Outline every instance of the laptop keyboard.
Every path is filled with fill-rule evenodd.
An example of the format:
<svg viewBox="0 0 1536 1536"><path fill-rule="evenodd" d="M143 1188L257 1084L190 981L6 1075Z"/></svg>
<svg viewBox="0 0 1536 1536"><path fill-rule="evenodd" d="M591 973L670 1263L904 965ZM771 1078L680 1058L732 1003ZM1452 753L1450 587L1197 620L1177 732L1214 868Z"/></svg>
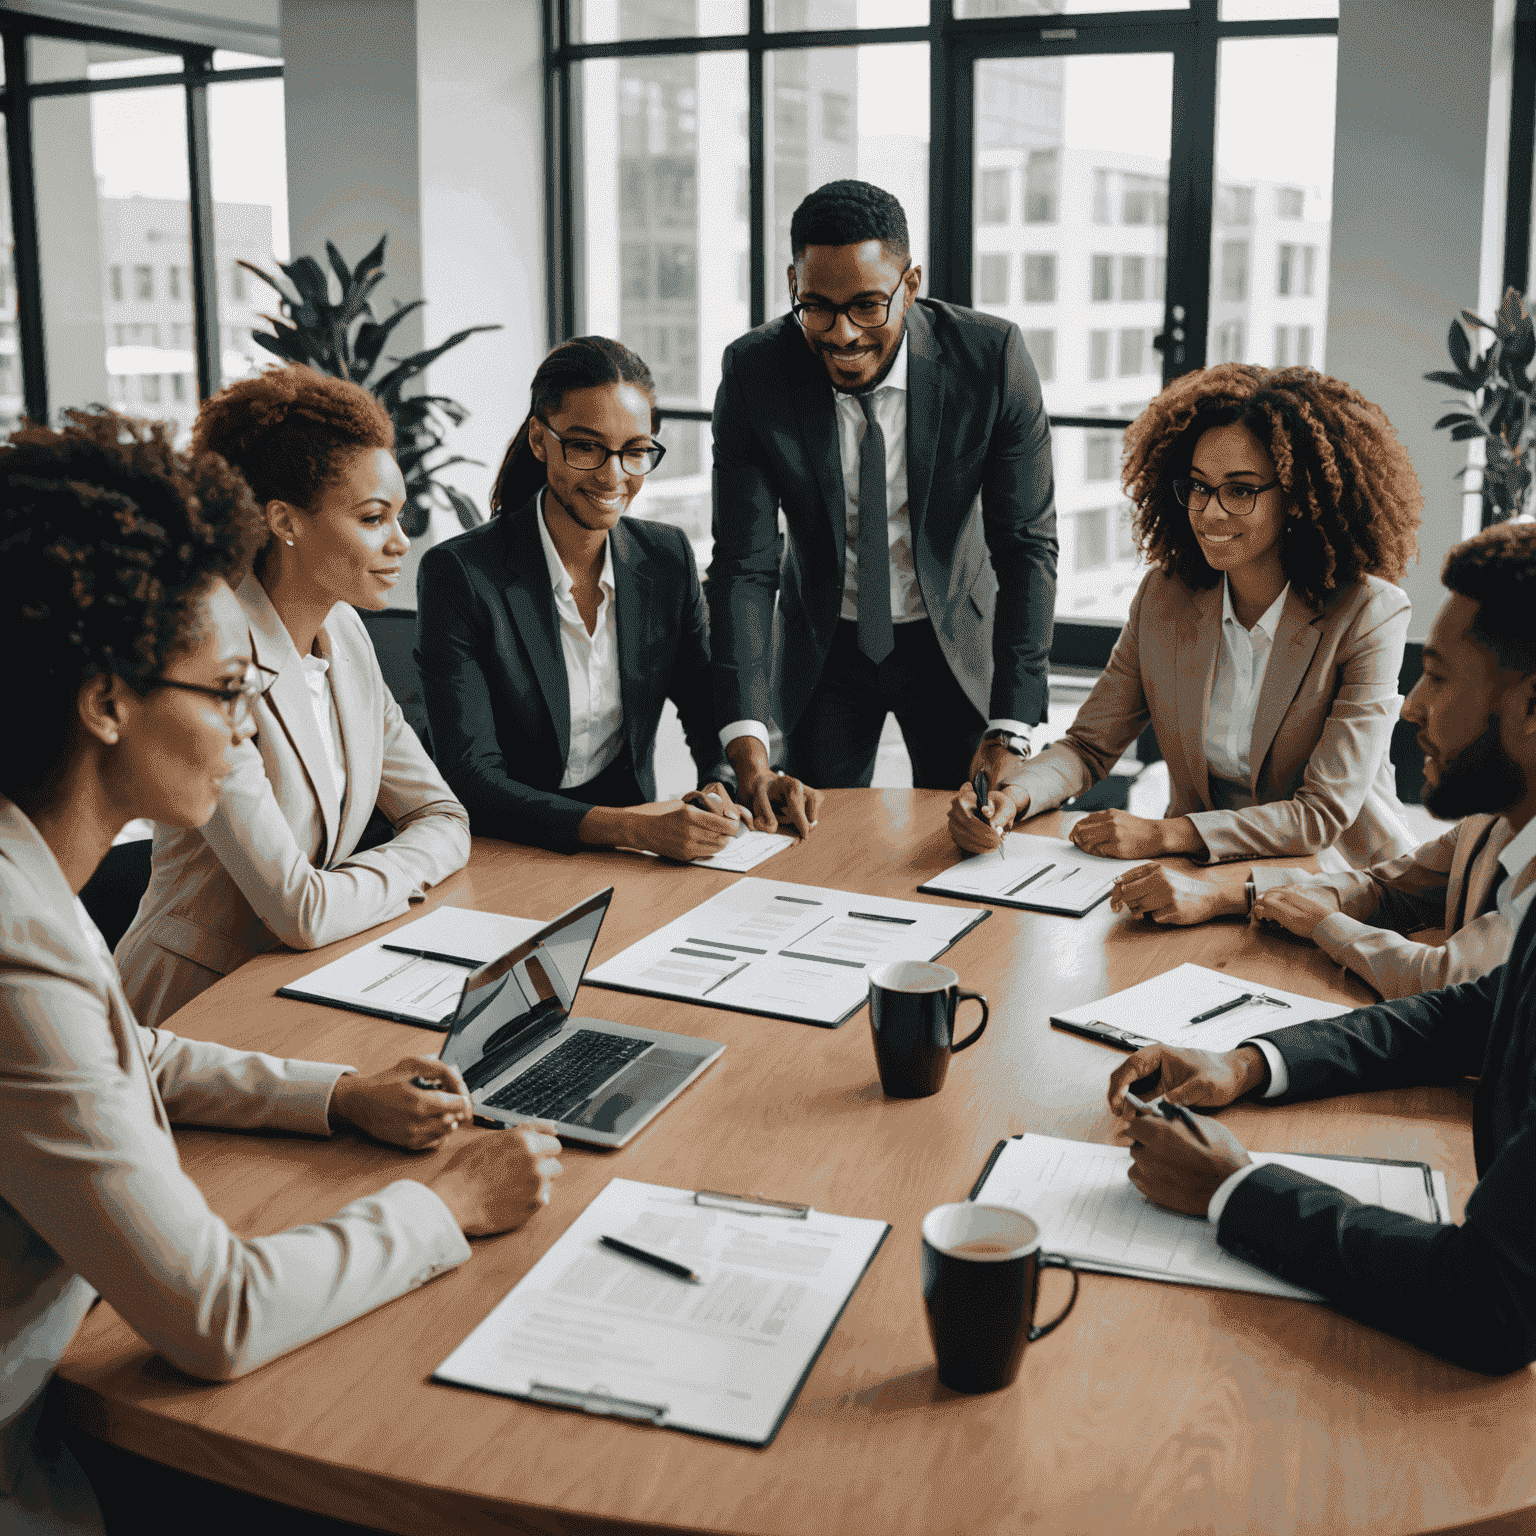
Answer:
<svg viewBox="0 0 1536 1536"><path fill-rule="evenodd" d="M651 1047L652 1041L610 1035L594 1031L580 1030L485 1102L489 1106L554 1121L563 1119L618 1069Z"/></svg>

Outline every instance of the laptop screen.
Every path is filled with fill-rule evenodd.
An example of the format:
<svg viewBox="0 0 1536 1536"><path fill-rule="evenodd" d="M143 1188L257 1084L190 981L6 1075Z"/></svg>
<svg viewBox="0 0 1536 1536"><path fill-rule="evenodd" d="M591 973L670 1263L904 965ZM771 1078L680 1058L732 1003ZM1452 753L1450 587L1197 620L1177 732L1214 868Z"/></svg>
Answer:
<svg viewBox="0 0 1536 1536"><path fill-rule="evenodd" d="M440 1054L442 1059L467 1073L488 1051L500 1051L529 1030L560 1024L570 1011L613 893L611 887L582 902L500 957L472 973L465 985L456 1016Z"/></svg>

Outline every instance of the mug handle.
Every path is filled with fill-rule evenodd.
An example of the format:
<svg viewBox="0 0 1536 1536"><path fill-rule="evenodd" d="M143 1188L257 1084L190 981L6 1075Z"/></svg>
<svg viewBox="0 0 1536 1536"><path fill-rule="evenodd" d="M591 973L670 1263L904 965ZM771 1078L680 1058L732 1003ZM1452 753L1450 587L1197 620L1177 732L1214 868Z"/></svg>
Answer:
<svg viewBox="0 0 1536 1536"><path fill-rule="evenodd" d="M960 1004L967 1000L978 1001L982 1010L981 1019L975 1031L964 1040L951 1045L951 1052L959 1052L976 1042L981 1036L987 1026L989 1019L989 1006L986 998L979 994L962 991L957 993L956 1009L957 1013Z"/></svg>
<svg viewBox="0 0 1536 1536"><path fill-rule="evenodd" d="M1079 1275L1065 1256L1040 1253L1038 1261L1038 1269L1059 1268L1068 1271L1072 1278L1072 1288L1068 1302L1055 1318L1045 1325L1032 1325L1027 1336L1029 1342L1033 1342L1052 1332L1070 1314L1078 1297Z"/></svg>

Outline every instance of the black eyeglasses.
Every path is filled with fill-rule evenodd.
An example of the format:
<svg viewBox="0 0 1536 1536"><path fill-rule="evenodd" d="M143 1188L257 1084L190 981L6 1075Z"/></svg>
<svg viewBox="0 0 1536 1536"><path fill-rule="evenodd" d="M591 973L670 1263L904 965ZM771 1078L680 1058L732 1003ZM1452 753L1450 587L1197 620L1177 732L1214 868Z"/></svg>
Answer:
<svg viewBox="0 0 1536 1536"><path fill-rule="evenodd" d="M240 684L215 687L162 678L150 684L146 692L158 688L169 688L198 693L218 699L223 706L231 727L237 727L248 717L256 701L272 686L279 674L274 670L253 662L247 669Z"/></svg>
<svg viewBox="0 0 1536 1536"><path fill-rule="evenodd" d="M1222 509L1232 516L1245 517L1253 512L1258 496L1282 484L1278 479L1260 487L1232 481L1216 489L1198 480L1185 478L1172 481L1172 488L1177 501L1188 510L1199 512L1205 510L1213 494Z"/></svg>
<svg viewBox="0 0 1536 1536"><path fill-rule="evenodd" d="M803 329L817 334L832 330L839 315L846 314L853 325L861 329L877 329L888 322L890 306L904 284L900 280L891 293L881 298L861 296L845 304L835 305L820 299L813 299L807 302L791 301L791 312ZM903 269L903 279L910 266L910 262Z"/></svg>
<svg viewBox="0 0 1536 1536"><path fill-rule="evenodd" d="M666 452L665 446L658 444L642 447L627 446L620 449L608 449L589 439L564 439L540 416L541 423L550 436L560 443L565 463L571 468L584 471L596 470L602 467L610 457L617 457L625 474L635 476L645 476L658 466Z"/></svg>

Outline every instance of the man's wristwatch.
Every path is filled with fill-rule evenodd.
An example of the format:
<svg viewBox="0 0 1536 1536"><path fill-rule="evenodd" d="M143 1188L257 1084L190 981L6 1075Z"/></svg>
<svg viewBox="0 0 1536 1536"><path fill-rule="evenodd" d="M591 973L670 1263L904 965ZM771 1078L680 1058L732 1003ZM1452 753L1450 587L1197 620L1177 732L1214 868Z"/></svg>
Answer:
<svg viewBox="0 0 1536 1536"><path fill-rule="evenodd" d="M1006 750L1022 759L1027 759L1031 753L1031 745L1027 737L1001 728L993 728L984 732L980 739L984 741L995 741L1002 745Z"/></svg>

